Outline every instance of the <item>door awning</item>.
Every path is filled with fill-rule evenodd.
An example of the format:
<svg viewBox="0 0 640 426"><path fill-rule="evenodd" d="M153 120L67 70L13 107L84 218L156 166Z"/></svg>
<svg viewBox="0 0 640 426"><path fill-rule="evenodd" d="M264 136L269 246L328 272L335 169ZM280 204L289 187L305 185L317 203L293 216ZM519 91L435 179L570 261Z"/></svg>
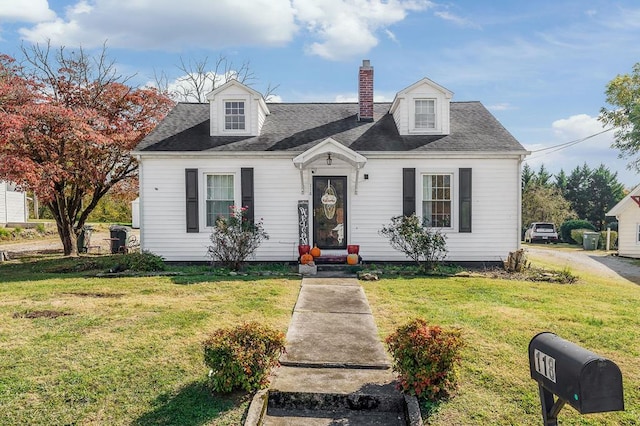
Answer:
<svg viewBox="0 0 640 426"><path fill-rule="evenodd" d="M331 159L340 159L350 164L357 169L363 168L367 161L366 157L347 147L331 138L327 138L322 142L297 156L292 160L297 169L303 169L316 160L322 158L327 158L328 154L331 154Z"/></svg>
<svg viewBox="0 0 640 426"><path fill-rule="evenodd" d="M328 138L317 145L300 154L293 159L294 166L300 171L302 193L304 193L304 176L303 171L312 163L318 160L325 160L330 158L332 161L337 160L341 160L346 163L351 165L356 171L356 181L354 190L357 195L357 186L359 174L359 170L363 168L367 162L367 158L331 138Z"/></svg>

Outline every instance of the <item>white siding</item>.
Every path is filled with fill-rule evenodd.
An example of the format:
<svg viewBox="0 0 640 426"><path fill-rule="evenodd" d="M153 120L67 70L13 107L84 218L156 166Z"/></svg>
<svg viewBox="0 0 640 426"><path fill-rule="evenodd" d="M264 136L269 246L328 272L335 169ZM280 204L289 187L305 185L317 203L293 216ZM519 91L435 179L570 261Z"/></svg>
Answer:
<svg viewBox="0 0 640 426"><path fill-rule="evenodd" d="M640 245L637 240L638 236L638 227L640 224L640 209L636 203L629 200L624 209L618 216L618 254L621 256L636 258L640 258Z"/></svg>
<svg viewBox="0 0 640 426"><path fill-rule="evenodd" d="M307 199L312 204L311 191L312 170L317 175L347 175L349 184L347 235L347 244L359 244L364 261L405 260L404 255L391 249L386 239L378 234L378 230L394 216L402 214L402 168L416 168L416 207L421 214L421 173L434 172L453 172L453 230L447 230L448 259L454 261L499 261L505 259L509 252L519 248L519 172L518 159L421 159L409 160L371 159L359 173L358 194L354 194L356 170L338 160L328 168L323 159L305 171L305 193L301 194L300 174L289 158L201 158L142 158L140 200L142 248L158 254L171 261L205 261L210 231L204 227L203 178L205 172L235 173L236 203L240 203L240 168L254 167L254 198L256 219L262 219L270 238L258 250L256 260L271 261L289 261L297 259L297 200ZM472 168L472 233L457 233L458 168ZM199 169L200 217L200 233L186 233L185 208L185 168Z"/></svg>
<svg viewBox="0 0 640 426"><path fill-rule="evenodd" d="M7 188L6 182L0 182L0 224L4 225L10 222L16 222L21 223L27 221L26 193L8 190Z"/></svg>

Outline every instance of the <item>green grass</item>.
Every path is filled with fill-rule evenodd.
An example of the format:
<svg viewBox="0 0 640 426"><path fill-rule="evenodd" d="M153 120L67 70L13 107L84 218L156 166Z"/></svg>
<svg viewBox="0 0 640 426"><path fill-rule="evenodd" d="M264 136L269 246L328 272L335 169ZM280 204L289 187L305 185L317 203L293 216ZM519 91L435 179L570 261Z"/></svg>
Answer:
<svg viewBox="0 0 640 426"><path fill-rule="evenodd" d="M528 361L528 344L532 337L543 331L549 331L613 360L622 369L626 412L580 415L568 405L559 413L561 425L640 425L640 287L625 280L606 280L578 271L571 271L581 277L577 283L568 285L482 278L438 278L388 279L363 284L382 338L413 317L421 317L433 324L461 328L466 345L460 370L458 395L449 401L422 406L426 423L433 425L497 424L504 425L538 425L542 423L537 385L530 377Z"/></svg>
<svg viewBox="0 0 640 426"><path fill-rule="evenodd" d="M0 264L0 424L15 425L125 425L239 425L251 397L241 393L229 396L212 395L205 386L207 370L203 363L201 343L209 331L248 320L260 320L282 331L286 330L299 289L299 280L268 276L231 277L213 274L209 268L198 267L170 268L183 275L158 277L131 277L100 279L89 275L112 266L119 256L84 256L79 259L63 259L54 256ZM602 278L573 270L581 279L570 285L481 278L443 277L385 279L377 282L362 282L383 338L412 317L422 317L431 323L461 328L465 342L458 395L449 401L421 406L427 425L540 425L541 415L536 383L528 376L527 343L537 332L550 331L607 357L619 365L623 374L626 412L582 415L567 405L559 414L561 425L636 425L640 418L640 287L627 281ZM27 318L38 311L52 311L67 314L56 318ZM265 272L259 267L253 273Z"/></svg>
<svg viewBox="0 0 640 426"><path fill-rule="evenodd" d="M228 396L212 395L206 387L207 369L203 362L201 344L207 333L217 328L250 320L259 320L285 332L299 289L299 281L281 278L224 281L211 276L118 278L102 279L85 276L86 272L64 273L51 272L56 263L65 271L70 260L51 259L36 263L0 265L0 406L0 423L4 425L66 425L70 424L97 425L238 425L249 403L249 395L239 394ZM44 310L68 314L54 318L27 318Z"/></svg>

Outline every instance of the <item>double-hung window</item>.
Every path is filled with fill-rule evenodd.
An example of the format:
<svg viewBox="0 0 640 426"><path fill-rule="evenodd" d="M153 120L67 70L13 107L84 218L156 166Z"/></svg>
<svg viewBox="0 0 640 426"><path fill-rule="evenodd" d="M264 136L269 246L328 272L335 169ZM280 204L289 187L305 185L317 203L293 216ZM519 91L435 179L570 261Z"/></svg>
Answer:
<svg viewBox="0 0 640 426"><path fill-rule="evenodd" d="M245 113L245 101L225 101L225 130L245 130L245 122L246 118Z"/></svg>
<svg viewBox="0 0 640 426"><path fill-rule="evenodd" d="M219 217L228 218L231 214L231 208L234 204L234 176L231 174L213 174L206 176L206 226L214 226L216 221Z"/></svg>
<svg viewBox="0 0 640 426"><path fill-rule="evenodd" d="M423 130L426 129L436 129L435 99L415 99L415 128Z"/></svg>
<svg viewBox="0 0 640 426"><path fill-rule="evenodd" d="M422 214L426 225L432 227L451 228L452 224L451 220L452 212L452 174L423 174L423 181Z"/></svg>

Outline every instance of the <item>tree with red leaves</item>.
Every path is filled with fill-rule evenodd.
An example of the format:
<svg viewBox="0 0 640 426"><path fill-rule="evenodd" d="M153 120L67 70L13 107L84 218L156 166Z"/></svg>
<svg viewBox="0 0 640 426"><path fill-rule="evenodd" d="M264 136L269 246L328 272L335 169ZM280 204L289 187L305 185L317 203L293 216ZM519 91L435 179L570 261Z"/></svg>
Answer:
<svg viewBox="0 0 640 426"><path fill-rule="evenodd" d="M97 57L88 56L83 49L71 53L63 47L53 53L48 46L23 48L26 66L18 66L14 60L6 55L0 56L0 178L14 182L24 190L31 190L51 212L55 220L65 255L78 255L77 239L90 213L106 193L127 185L137 178L138 164L129 152L149 133L166 114L173 104L168 97L154 89L129 87L126 83L128 79L116 74L113 62L107 61L105 47Z"/></svg>

